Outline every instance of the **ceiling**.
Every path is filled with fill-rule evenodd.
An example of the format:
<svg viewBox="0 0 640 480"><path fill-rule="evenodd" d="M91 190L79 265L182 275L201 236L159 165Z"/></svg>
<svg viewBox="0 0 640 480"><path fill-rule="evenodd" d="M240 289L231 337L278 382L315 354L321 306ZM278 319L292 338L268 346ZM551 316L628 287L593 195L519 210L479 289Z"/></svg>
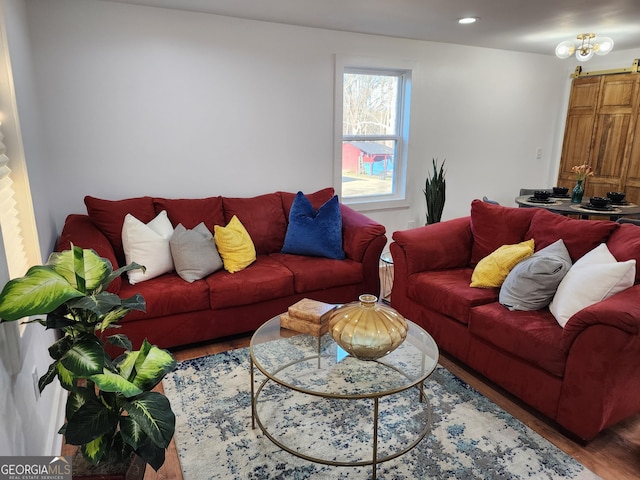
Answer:
<svg viewBox="0 0 640 480"><path fill-rule="evenodd" d="M199 12L310 27L484 47L552 55L558 42L574 38L578 33L592 33L613 38L616 50L640 49L640 0L328 0L109 0L117 2ZM474 25L458 25L456 19L464 16L480 17Z"/></svg>

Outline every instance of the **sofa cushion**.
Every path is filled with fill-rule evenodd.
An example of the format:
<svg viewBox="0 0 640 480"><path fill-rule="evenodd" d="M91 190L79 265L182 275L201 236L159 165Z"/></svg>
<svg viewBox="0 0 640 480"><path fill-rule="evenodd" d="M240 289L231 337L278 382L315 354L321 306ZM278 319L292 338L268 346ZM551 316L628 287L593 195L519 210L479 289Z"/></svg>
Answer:
<svg viewBox="0 0 640 480"><path fill-rule="evenodd" d="M498 348L535 365L558 377L563 377L567 355L562 346L562 330L547 309L536 311L510 311L499 303L493 303L476 307L472 309L469 322L469 331L486 342Z"/></svg>
<svg viewBox="0 0 640 480"><path fill-rule="evenodd" d="M340 260L346 258L342 245L342 221L338 197L334 196L316 210L302 192L298 192L291 208L282 253L330 258Z"/></svg>
<svg viewBox="0 0 640 480"><path fill-rule="evenodd" d="M223 203L225 222L228 223L234 215L241 221L252 239L258 254L266 254L279 252L283 245L286 229L286 220L280 195L273 193L249 198L235 198L223 197Z"/></svg>
<svg viewBox="0 0 640 480"><path fill-rule="evenodd" d="M606 244L601 244L578 260L572 267L561 282L549 307L560 326L564 327L570 318L579 311L591 305L606 299L631 287L635 281L636 273L636 264L634 259L623 262L618 262L608 249Z"/></svg>
<svg viewBox="0 0 640 480"><path fill-rule="evenodd" d="M535 253L530 257L523 260L514 267L505 280L500 290L499 301L511 310L538 310L547 306L551 301L561 281L572 266L571 259L562 239Z"/></svg>
<svg viewBox="0 0 640 480"><path fill-rule="evenodd" d="M209 289L204 280L199 280L192 283L187 283L174 272L159 276L148 282L144 282L132 285L127 280L123 281L119 295L123 298L127 298L139 293L143 296L146 302L146 313L134 310L124 317L123 322L144 318L160 317L209 309ZM153 322L148 327L153 329ZM180 325L175 325L175 328L180 328Z"/></svg>
<svg viewBox="0 0 640 480"><path fill-rule="evenodd" d="M330 288L333 287L361 283L363 280L363 267L361 263L349 259L342 261L333 259L284 254L283 253L271 254L270 257L287 267L294 274L294 287L296 293L301 293Z"/></svg>
<svg viewBox="0 0 640 480"><path fill-rule="evenodd" d="M619 261L636 260L636 274L635 283L640 283L640 268L637 267L640 265L640 227L632 224L621 224L611 235L607 242L607 246L615 258Z"/></svg>
<svg viewBox="0 0 640 480"><path fill-rule="evenodd" d="M305 195L310 202L314 209L318 209L335 195L335 191L333 187L330 187ZM296 193L280 191L276 194L280 195L285 217L288 220L291 208L297 194Z"/></svg>
<svg viewBox="0 0 640 480"><path fill-rule="evenodd" d="M177 199L153 198L154 207L157 213L163 210L167 211L168 216L174 227L181 223L187 229L192 229L202 221L211 233L214 229L214 225L226 225L225 221L222 202L222 197L206 197L208 198L188 199Z"/></svg>
<svg viewBox="0 0 640 480"><path fill-rule="evenodd" d="M541 209L536 208L536 215L532 218L529 230L526 234L525 239L534 238L538 250L550 245L560 239L563 240L573 262L602 243L606 241L619 225L614 222L601 220L595 221L587 221L569 218Z"/></svg>
<svg viewBox="0 0 640 480"><path fill-rule="evenodd" d="M150 222L144 223L129 213L125 217L122 232L122 242L127 264L134 262L146 268L127 271L130 284L134 284L149 280L174 269L169 242L174 230L167 216L166 211L162 211Z"/></svg>
<svg viewBox="0 0 640 480"><path fill-rule="evenodd" d="M498 301L498 289L494 288L481 289L469 287L473 268L460 268L438 271L432 271L414 274L408 277L407 296L411 299L435 311L451 317L464 324L468 323L471 308L480 305Z"/></svg>
<svg viewBox="0 0 640 480"><path fill-rule="evenodd" d="M101 199L90 196L85 196L84 200L88 214L94 224L98 227L111 243L119 263L123 264L125 260L121 236L124 219L127 214L131 214L144 223L151 221L156 215L152 197L147 196L113 201Z"/></svg>
<svg viewBox="0 0 640 480"><path fill-rule="evenodd" d="M215 225L214 228L215 233L214 240L218 251L223 261L224 267L228 272L233 273L237 272L245 268L254 262L256 258L256 251L252 239L239 219L234 215L226 227Z"/></svg>
<svg viewBox="0 0 640 480"><path fill-rule="evenodd" d="M533 239L513 245L503 245L486 257L480 260L473 271L470 286L475 287L487 288L500 287L511 270L517 263L533 254L535 245Z"/></svg>
<svg viewBox="0 0 640 480"><path fill-rule="evenodd" d="M210 300L211 308L216 309L248 305L294 294L294 280L293 275L287 267L269 256L259 255L254 263L250 267L236 273L231 274L223 270L217 272L204 279L210 289Z"/></svg>
<svg viewBox="0 0 640 480"><path fill-rule="evenodd" d="M217 250L213 236L203 222L191 229L187 229L181 224L177 225L169 242L175 269L179 276L184 280L191 283L223 268L223 262Z"/></svg>
<svg viewBox="0 0 640 480"><path fill-rule="evenodd" d="M69 214L66 219L59 239L57 245L57 251L69 250L73 244L84 249L93 249L99 256L108 260L111 264L113 271L119 267L119 263L116 257L113 246L102 232L91 220L88 215L74 214ZM118 294L122 281L122 277L120 276L113 280L107 288L107 292Z"/></svg>
<svg viewBox="0 0 640 480"><path fill-rule="evenodd" d="M473 244L471 254L471 264L474 265L501 246L507 244L515 244L523 241L537 209L507 207L491 204L478 200L474 200L471 205L471 229L473 236Z"/></svg>

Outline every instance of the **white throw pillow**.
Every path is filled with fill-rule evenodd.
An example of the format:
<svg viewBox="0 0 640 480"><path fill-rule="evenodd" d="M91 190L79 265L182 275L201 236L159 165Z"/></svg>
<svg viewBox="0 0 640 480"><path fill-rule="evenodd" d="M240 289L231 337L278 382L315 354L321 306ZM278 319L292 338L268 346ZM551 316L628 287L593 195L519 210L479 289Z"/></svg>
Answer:
<svg viewBox="0 0 640 480"><path fill-rule="evenodd" d="M134 262L144 266L147 271L135 270L127 272L130 284L139 283L169 272L174 268L169 242L173 232L173 227L164 209L149 223L145 224L130 214L125 215L122 233L122 242L127 264Z"/></svg>
<svg viewBox="0 0 640 480"><path fill-rule="evenodd" d="M604 242L575 262L561 282L549 308L559 324L564 328L569 319L577 312L589 306L612 296L633 286L635 278L636 264L635 260L630 260L618 263Z"/></svg>

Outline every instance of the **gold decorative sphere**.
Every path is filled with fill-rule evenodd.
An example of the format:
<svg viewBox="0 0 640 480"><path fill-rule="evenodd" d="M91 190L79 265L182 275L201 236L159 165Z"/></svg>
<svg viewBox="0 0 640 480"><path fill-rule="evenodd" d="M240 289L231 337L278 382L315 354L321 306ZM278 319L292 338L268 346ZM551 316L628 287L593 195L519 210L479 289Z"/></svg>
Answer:
<svg viewBox="0 0 640 480"><path fill-rule="evenodd" d="M404 341L407 335L407 323L403 316L391 307L378 303L376 295L364 294L359 296L359 301L346 304L336 309L331 316L329 322L329 330L336 343L351 355L362 360L375 360L393 351Z"/></svg>

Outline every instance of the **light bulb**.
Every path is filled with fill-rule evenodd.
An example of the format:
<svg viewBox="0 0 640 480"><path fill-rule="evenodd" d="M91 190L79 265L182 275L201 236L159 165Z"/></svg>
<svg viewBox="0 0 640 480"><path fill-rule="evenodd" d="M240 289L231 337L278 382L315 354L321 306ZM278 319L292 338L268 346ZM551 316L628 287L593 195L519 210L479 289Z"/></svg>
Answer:
<svg viewBox="0 0 640 480"><path fill-rule="evenodd" d="M565 59L569 57L574 53L576 49L575 45L573 41L563 41L556 47L555 52L556 56L561 59Z"/></svg>
<svg viewBox="0 0 640 480"><path fill-rule="evenodd" d="M600 37L594 45L594 50L597 55L605 55L609 53L613 48L614 42L611 38L607 37Z"/></svg>
<svg viewBox="0 0 640 480"><path fill-rule="evenodd" d="M587 53L583 54L581 49L577 49L575 53L575 55L578 61L585 62L592 58L594 54L594 52L593 48L589 48L586 52Z"/></svg>

